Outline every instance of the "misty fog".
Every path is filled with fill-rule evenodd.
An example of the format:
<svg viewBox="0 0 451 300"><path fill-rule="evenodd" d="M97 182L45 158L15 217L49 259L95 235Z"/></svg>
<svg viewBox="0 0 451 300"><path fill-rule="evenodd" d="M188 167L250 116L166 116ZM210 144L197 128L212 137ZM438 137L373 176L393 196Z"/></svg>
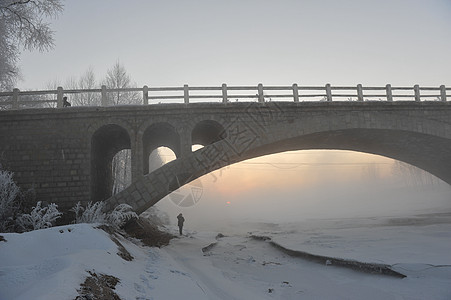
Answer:
<svg viewBox="0 0 451 300"><path fill-rule="evenodd" d="M265 156L235 164L210 173L184 186L161 200L156 206L160 210L167 213L173 224L178 213L182 212L187 220L187 228L196 229L209 226L238 225L243 222L260 222L269 223L298 222L317 219L361 218L380 217L409 216L421 214L451 211L451 186L426 172L409 165L380 156L348 151L315 151L295 151ZM162 151L162 160L167 162L166 157L172 154Z"/></svg>

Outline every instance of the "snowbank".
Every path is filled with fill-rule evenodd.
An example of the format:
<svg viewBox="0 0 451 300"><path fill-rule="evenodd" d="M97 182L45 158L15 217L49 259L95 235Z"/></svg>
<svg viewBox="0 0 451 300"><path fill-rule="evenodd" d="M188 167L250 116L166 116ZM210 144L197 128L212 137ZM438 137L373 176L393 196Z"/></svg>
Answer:
<svg viewBox="0 0 451 300"><path fill-rule="evenodd" d="M451 299L451 274L450 257L451 224L447 222L423 225L407 224L400 226L385 226L380 221L376 227L373 222L363 222L348 221L345 225L332 222L333 226L323 226L303 224L258 224L252 228L250 224L231 227L221 235L216 232L188 232L188 236L173 239L168 247L158 248L145 247L116 234L118 241L133 258L130 262L118 255L119 249L107 233L93 225L83 224L58 227L19 234L1 234L6 241L0 241L0 300L34 299L51 300L75 299L81 284L91 272L113 276L119 279L114 291L122 299L197 299L441 299ZM317 263L288 255L280 251L267 242L252 239L247 231L254 230L253 234L264 234L288 248L304 251L363 261L388 263L408 277L402 279L389 276L362 273L332 265Z"/></svg>
<svg viewBox="0 0 451 300"><path fill-rule="evenodd" d="M9 233L1 234L6 241L0 241L0 300L28 300L33 299L51 300L74 299L78 295L77 290L88 275L88 271L115 276L121 281L116 287L116 293L123 299L147 299L151 297L155 299L174 299L178 298L193 299L202 299L202 292L184 271L179 270L165 252L158 248L141 247L123 238L118 240L134 258L132 261L126 261L118 255L118 246L112 241L107 233L91 224L77 224L34 231L21 234ZM174 289L175 285L181 289Z"/></svg>

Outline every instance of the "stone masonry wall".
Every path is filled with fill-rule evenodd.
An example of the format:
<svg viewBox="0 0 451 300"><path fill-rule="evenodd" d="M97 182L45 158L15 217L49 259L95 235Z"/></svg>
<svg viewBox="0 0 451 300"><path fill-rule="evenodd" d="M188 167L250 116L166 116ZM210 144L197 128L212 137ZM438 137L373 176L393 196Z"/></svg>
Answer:
<svg viewBox="0 0 451 300"><path fill-rule="evenodd" d="M451 151L451 102L317 102L283 103L272 102L268 103L239 103L177 104L142 106L100 107L75 107L56 109L42 109L7 111L0 111L0 163L3 168L14 172L14 177L23 190L34 188L37 201L55 202L65 211L79 201L86 202L92 200L91 193L91 141L93 134L105 125L114 124L126 130L131 140L133 184L110 203L130 202L136 208L140 210L153 204L169 192L168 186L176 174L183 176L189 173L197 177L227 164L263 154L306 147L317 147L324 149L339 147L353 147L358 151L374 153L386 151L385 155L392 157L405 155L406 160L412 163L422 155L429 158L434 157L447 168L449 162L443 161ZM148 175L143 176L143 135L147 128L161 122L170 124L181 139L181 157L174 162ZM215 121L225 129L228 137L193 153L191 151L191 132L198 123L205 120ZM422 140L430 144L410 151L402 143L421 144ZM428 161L424 160L418 163L426 168ZM373 139L367 139L369 129L373 134ZM432 171L438 163L431 162Z"/></svg>

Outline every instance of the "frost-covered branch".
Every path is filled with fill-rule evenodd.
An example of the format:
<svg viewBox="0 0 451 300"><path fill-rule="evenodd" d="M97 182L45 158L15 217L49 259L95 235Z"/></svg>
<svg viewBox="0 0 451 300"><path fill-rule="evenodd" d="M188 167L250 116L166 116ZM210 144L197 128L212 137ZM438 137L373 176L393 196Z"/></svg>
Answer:
<svg viewBox="0 0 451 300"><path fill-rule="evenodd" d="M62 214L62 213L58 211L56 204L52 203L46 207L42 207L41 201L40 200L32 210L30 214L23 214L17 218L17 223L22 229L27 230L35 230L48 228L52 227L55 222Z"/></svg>
<svg viewBox="0 0 451 300"><path fill-rule="evenodd" d="M83 207L79 201L71 210L75 213L75 223L104 223L106 219L106 215L103 211L104 207L104 202L97 202L93 204L89 202L86 207Z"/></svg>
<svg viewBox="0 0 451 300"><path fill-rule="evenodd" d="M20 191L19 188L13 180L13 173L6 171L0 170L0 232L5 232L10 231L10 228L14 226L14 218L19 208L19 204L15 201Z"/></svg>
<svg viewBox="0 0 451 300"><path fill-rule="evenodd" d="M138 217L136 213L132 211L132 207L126 204L121 204L116 207L112 212L108 213L103 212L105 206L104 202L99 202L93 203L89 202L86 207L83 207L79 201L71 210L75 213L75 223L106 223L118 228L122 226L129 220Z"/></svg>
<svg viewBox="0 0 451 300"><path fill-rule="evenodd" d="M53 48L54 44L53 33L49 23L45 22L45 18L57 17L63 9L63 5L61 0L32 0L26 1L0 0L0 90L10 89L17 79L19 75L17 64L18 58L22 49L31 50L47 51Z"/></svg>
<svg viewBox="0 0 451 300"><path fill-rule="evenodd" d="M113 211L107 215L107 219L108 223L115 227L119 228L120 227L124 225L127 221L131 219L138 218L137 214L133 211L131 206L126 204L119 204Z"/></svg>

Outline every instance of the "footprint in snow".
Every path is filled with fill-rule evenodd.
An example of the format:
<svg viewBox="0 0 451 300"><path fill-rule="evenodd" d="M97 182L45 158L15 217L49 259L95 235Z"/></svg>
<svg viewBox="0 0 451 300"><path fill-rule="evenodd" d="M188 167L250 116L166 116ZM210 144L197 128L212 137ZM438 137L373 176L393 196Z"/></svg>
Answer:
<svg viewBox="0 0 451 300"><path fill-rule="evenodd" d="M176 270L170 270L171 273L180 274L184 276L187 276L187 274L183 272Z"/></svg>
<svg viewBox="0 0 451 300"><path fill-rule="evenodd" d="M143 283L146 283L144 284L148 287L146 288L153 289L153 288L150 284L148 278L144 275L140 275L140 278Z"/></svg>
<svg viewBox="0 0 451 300"><path fill-rule="evenodd" d="M155 276L155 272L152 270L145 270L146 274L147 273L150 278L155 280L159 278L156 274Z"/></svg>
<svg viewBox="0 0 451 300"><path fill-rule="evenodd" d="M153 297L147 298L149 297L140 296L138 296L134 299L139 300L153 300L154 298Z"/></svg>
<svg viewBox="0 0 451 300"><path fill-rule="evenodd" d="M143 287L140 285L136 283L134 283L134 286L135 290L141 293L145 293L145 291L144 287Z"/></svg>

